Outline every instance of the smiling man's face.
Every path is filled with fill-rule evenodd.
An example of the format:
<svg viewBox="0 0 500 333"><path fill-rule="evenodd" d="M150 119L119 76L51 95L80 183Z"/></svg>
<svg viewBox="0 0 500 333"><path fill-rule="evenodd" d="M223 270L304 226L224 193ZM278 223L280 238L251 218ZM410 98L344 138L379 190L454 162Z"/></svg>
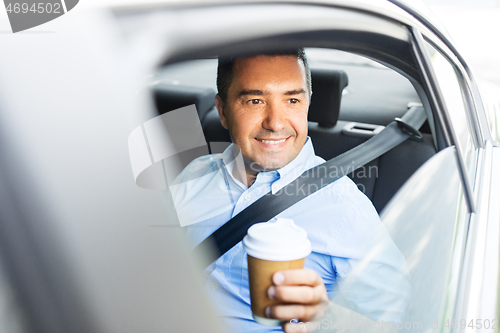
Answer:
<svg viewBox="0 0 500 333"><path fill-rule="evenodd" d="M307 116L310 101L304 65L298 58L292 55L282 55L274 56L261 55L253 57L242 58L235 61L233 71L233 78L225 102L217 94L216 103L222 125L229 130L232 140L240 149L247 166L247 173L256 173L263 170L275 170L283 167L293 160L300 152L306 140L308 127Z"/></svg>

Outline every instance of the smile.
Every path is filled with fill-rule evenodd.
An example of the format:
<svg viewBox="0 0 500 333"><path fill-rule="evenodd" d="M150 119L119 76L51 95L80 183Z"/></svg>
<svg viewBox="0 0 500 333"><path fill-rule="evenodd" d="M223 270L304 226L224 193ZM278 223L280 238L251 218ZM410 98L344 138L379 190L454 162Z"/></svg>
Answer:
<svg viewBox="0 0 500 333"><path fill-rule="evenodd" d="M279 140L271 140L255 139L257 140L264 143L274 145L274 144L278 144L283 142L287 140L287 138Z"/></svg>

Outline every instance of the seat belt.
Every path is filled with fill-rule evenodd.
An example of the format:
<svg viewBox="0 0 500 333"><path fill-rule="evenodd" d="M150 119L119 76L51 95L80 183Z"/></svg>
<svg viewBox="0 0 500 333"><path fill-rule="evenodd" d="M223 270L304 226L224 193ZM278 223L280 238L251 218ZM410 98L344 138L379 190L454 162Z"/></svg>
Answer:
<svg viewBox="0 0 500 333"><path fill-rule="evenodd" d="M313 193L332 183L340 178L382 155L409 138L418 141L423 141L422 135L418 130L423 124L427 118L422 105L412 105L402 118L397 118L378 134L361 144L342 154L304 172L303 174L274 194L269 192L244 209L223 225L193 249L192 254L200 256L205 256L212 251L207 251L207 247L215 245L214 257L210 258L210 264L241 241L246 234L249 227L256 223L268 221L291 206ZM330 172L320 172L326 170L337 170L333 176Z"/></svg>

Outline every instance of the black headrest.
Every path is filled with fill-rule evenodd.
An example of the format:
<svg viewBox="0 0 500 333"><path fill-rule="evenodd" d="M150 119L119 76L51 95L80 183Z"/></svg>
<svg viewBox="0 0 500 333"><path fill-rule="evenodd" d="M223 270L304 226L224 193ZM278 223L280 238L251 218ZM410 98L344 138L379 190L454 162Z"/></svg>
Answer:
<svg viewBox="0 0 500 333"><path fill-rule="evenodd" d="M188 86L174 85L162 83L154 86L154 97L157 108L160 114L162 114L195 103L200 120L203 121L206 114L214 105L215 91L211 89Z"/></svg>
<svg viewBox="0 0 500 333"><path fill-rule="evenodd" d="M339 116L341 99L343 90L348 84L348 78L346 73L342 70L324 69L311 69L312 83L312 90L313 92L308 115L308 120L312 122L316 122L320 125L330 127L335 125Z"/></svg>

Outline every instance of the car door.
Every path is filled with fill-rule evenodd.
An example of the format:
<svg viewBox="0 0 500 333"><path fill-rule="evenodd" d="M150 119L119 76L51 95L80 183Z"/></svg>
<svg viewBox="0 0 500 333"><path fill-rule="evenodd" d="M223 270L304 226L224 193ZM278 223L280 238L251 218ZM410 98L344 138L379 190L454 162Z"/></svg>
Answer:
<svg viewBox="0 0 500 333"><path fill-rule="evenodd" d="M494 314L499 300L488 291L497 291L498 271L498 211L495 199L498 195L494 185L497 180L492 170L495 163L496 150L486 129L480 126L483 109L481 101L474 95L475 84L466 67L443 42L430 35L422 35L414 28L414 49L430 91L429 95L450 147L442 151L422 167L401 190L384 212L382 218L395 237L405 254L410 253L408 258L419 297L428 293L428 300L435 299L426 306L413 297L406 312L411 312L407 320L427 321L430 329L434 322L442 331L462 331L466 329L492 328L498 325L498 319ZM409 223L407 227L402 226L403 221L413 219L396 209L397 204L407 193L407 202L418 203L414 210L417 214L418 223ZM425 197L420 195L420 189L428 185L427 180L440 174L439 179L434 179L434 189L428 188ZM427 200L439 193L439 197L434 197L440 204L440 208L432 209ZM427 179L420 178L423 170L427 170ZM405 233L414 228L411 235ZM400 222L395 224L397 214ZM426 259L425 251L430 251ZM417 254L419 248L424 250ZM441 263L432 269L437 262ZM423 288L423 281L427 282Z"/></svg>

